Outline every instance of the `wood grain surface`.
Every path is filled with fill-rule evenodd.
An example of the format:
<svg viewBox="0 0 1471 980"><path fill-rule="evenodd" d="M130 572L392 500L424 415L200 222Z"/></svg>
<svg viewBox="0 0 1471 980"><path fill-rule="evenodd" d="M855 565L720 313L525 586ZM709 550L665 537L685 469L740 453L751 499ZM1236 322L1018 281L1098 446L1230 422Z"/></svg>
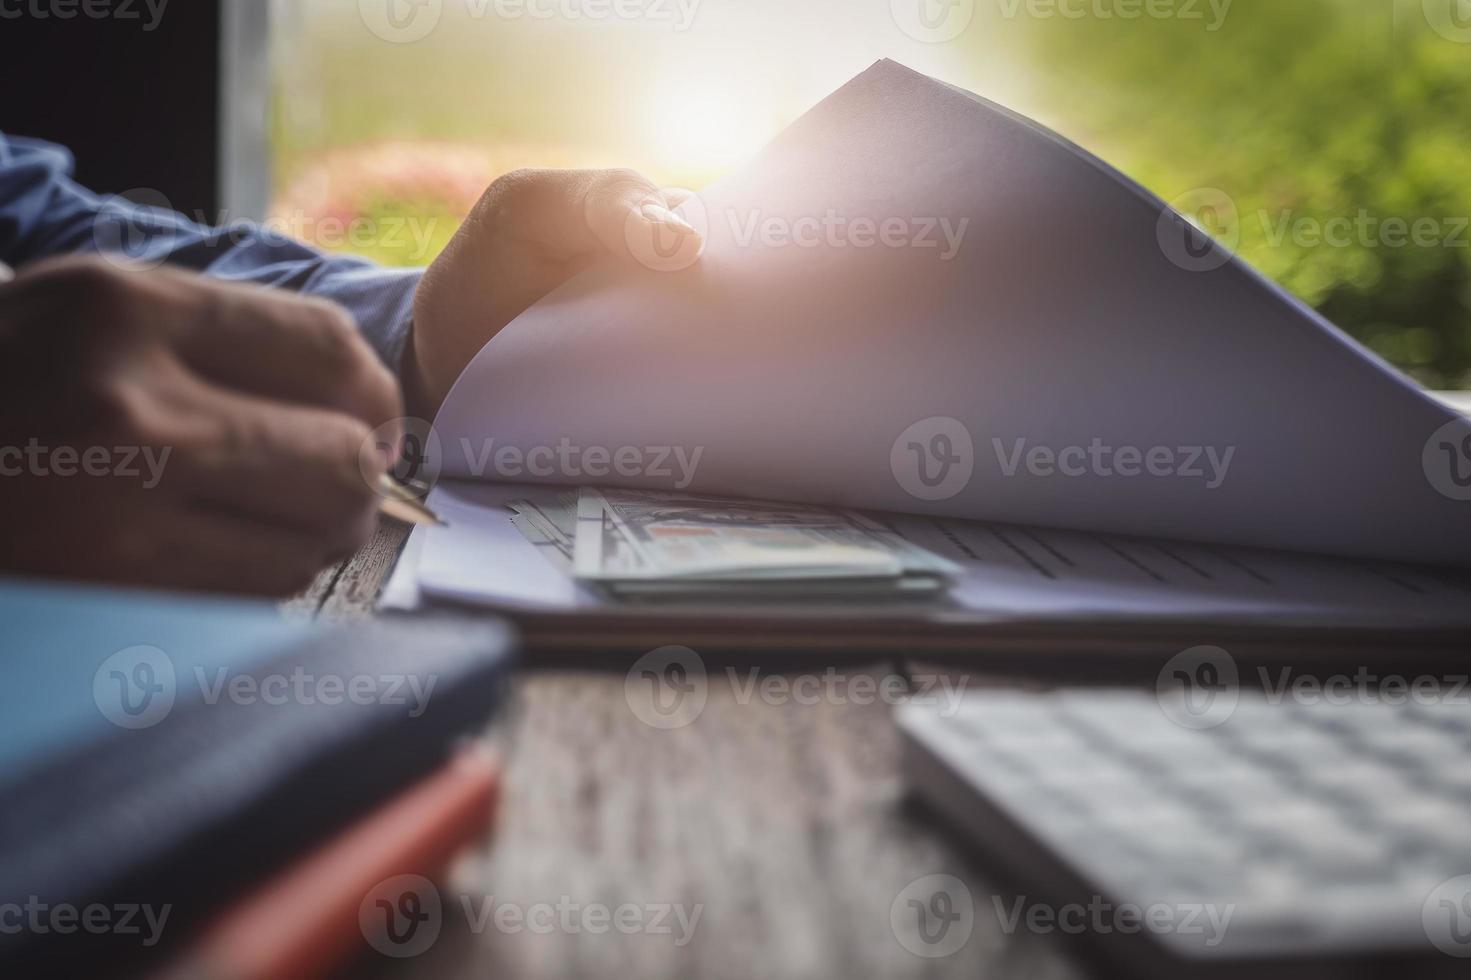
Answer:
<svg viewBox="0 0 1471 980"><path fill-rule="evenodd" d="M906 793L889 700L871 691L904 692L908 665L892 662L791 674L711 664L700 680L706 697L689 702L674 728L650 725L647 704L620 664L608 670L522 667L506 710L488 735L506 762L506 789L498 826L439 889L442 910L440 935L425 952L397 961L373 954L353 966L347 976L477 978L908 978L1070 978L1096 975L1079 964L1089 955L1050 937L1006 929L998 905L1009 910L1015 896ZM404 528L386 522L372 542L290 604L294 612L337 618L370 617L375 594L404 537ZM934 890L914 882L931 875L953 875L970 899L972 914L939 944L920 940L910 899Z"/></svg>

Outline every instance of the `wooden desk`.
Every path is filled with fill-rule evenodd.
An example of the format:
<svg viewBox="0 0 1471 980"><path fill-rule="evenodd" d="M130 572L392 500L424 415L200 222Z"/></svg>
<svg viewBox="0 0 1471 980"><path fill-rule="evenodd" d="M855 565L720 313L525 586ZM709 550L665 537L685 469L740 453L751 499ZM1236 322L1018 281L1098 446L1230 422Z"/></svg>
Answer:
<svg viewBox="0 0 1471 980"><path fill-rule="evenodd" d="M500 830L489 848L468 858L444 893L444 929L428 952L397 962L382 957L358 965L350 975L508 980L512 978L873 978L937 977L1031 979L1092 976L1056 937L1004 931L996 902L1009 912L1015 893L993 885L984 871L920 809L907 805L888 705L853 687L852 696L804 704L791 697L747 696L749 673L710 670L706 708L686 727L662 731L640 721L625 698L623 665L611 671L539 669L533 663L522 671L498 733L509 765ZM912 954L896 937L889 915L906 884L940 872L961 878L973 899L975 925L958 952L937 958ZM386 525L360 554L326 573L290 607L299 614L346 618L371 615L372 600L404 537L402 528ZM527 912L540 902L552 909L533 913L550 932L469 928L460 895L480 914L483 895ZM583 930L581 918L623 906L625 926L668 927L671 933ZM882 663L838 671L842 680L906 673L905 663ZM676 945L682 930L673 913L659 926L657 907L677 905L695 919L688 943Z"/></svg>

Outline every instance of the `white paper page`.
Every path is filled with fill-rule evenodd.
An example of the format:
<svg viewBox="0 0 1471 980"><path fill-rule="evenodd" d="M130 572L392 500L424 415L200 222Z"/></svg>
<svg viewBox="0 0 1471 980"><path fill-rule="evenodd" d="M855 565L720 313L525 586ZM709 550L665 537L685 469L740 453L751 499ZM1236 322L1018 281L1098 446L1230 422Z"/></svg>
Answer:
<svg viewBox="0 0 1471 980"><path fill-rule="evenodd" d="M376 605L380 611L390 610L404 612L416 611L422 607L422 596L419 581L419 565L425 537L420 526L411 530L400 552L393 568L378 597Z"/></svg>
<svg viewBox="0 0 1471 980"><path fill-rule="evenodd" d="M1416 627L1471 627L1471 576L1457 577L1404 565L1237 548L938 518L895 516L890 521L906 538L958 563L964 572L951 590L952 601L968 610L1019 618L1154 621L1169 620L1307 626L1403 628Z"/></svg>
<svg viewBox="0 0 1471 980"><path fill-rule="evenodd" d="M1277 554L1214 546L1197 546L974 522L883 514L882 518L911 540L957 562L963 570L947 601L829 607L851 618L899 613L917 617L959 615L971 620L1142 621L1177 620L1241 624L1352 627L1471 626L1471 584L1401 566ZM550 492L544 487L448 481L435 488L428 501L450 526L417 528L414 538L423 542L416 571L424 596L525 611L606 611L619 606L569 578L513 527L505 502ZM698 614L699 606L683 602L622 607L635 616L658 610ZM794 616L823 614L822 606L800 607L748 607L752 613Z"/></svg>
<svg viewBox="0 0 1471 980"><path fill-rule="evenodd" d="M672 488L1048 526L1422 562L1471 564L1471 485L1459 500L1432 485L1433 466L1459 465L1457 446L1471 447L1471 428L1293 299L1218 250L1186 253L1185 226L1145 192L1057 137L981 100L883 61L815 107L741 171L704 192L682 210L706 231L708 245L698 264L672 273L613 263L589 270L533 307L494 338L463 374L436 423L449 476Z"/></svg>
<svg viewBox="0 0 1471 980"><path fill-rule="evenodd" d="M418 584L425 596L523 610L571 610L601 606L601 598L554 567L512 524L505 503L526 495L532 488L509 485L447 481L435 486L425 503L446 522L446 526L422 526L414 534L424 540L418 563Z"/></svg>

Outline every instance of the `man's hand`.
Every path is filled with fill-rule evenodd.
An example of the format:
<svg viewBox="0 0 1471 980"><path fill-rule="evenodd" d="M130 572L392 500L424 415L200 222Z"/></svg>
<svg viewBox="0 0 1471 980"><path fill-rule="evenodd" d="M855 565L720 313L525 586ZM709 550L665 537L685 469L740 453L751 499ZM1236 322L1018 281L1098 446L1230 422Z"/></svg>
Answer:
<svg viewBox="0 0 1471 980"><path fill-rule="evenodd" d="M403 380L410 411L431 420L456 379L485 343L520 313L602 254L637 262L647 248L675 249L692 263L703 243L698 232L671 210L683 200L629 170L579 171L521 170L501 177L491 185L447 248L427 272L416 294L413 338L404 358Z"/></svg>
<svg viewBox="0 0 1471 980"><path fill-rule="evenodd" d="M370 443L372 428L402 415L397 384L360 336L346 312L329 303L167 270L131 271L97 259L64 259L28 268L0 290L0 502L8 527L4 567L22 572L164 586L286 594L306 586L321 567L359 547L376 523L374 482L388 466L387 454Z"/></svg>

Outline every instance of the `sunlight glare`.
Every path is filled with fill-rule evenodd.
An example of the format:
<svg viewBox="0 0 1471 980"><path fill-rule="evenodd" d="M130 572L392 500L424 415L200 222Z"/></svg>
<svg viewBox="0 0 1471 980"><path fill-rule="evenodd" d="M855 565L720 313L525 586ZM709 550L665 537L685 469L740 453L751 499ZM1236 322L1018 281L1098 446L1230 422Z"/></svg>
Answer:
<svg viewBox="0 0 1471 980"><path fill-rule="evenodd" d="M708 177L718 176L754 154L783 127L783 115L778 107L763 100L758 93L736 91L712 85L689 85L687 79L684 84L673 84L656 88L650 115L650 147L665 169L696 173Z"/></svg>

